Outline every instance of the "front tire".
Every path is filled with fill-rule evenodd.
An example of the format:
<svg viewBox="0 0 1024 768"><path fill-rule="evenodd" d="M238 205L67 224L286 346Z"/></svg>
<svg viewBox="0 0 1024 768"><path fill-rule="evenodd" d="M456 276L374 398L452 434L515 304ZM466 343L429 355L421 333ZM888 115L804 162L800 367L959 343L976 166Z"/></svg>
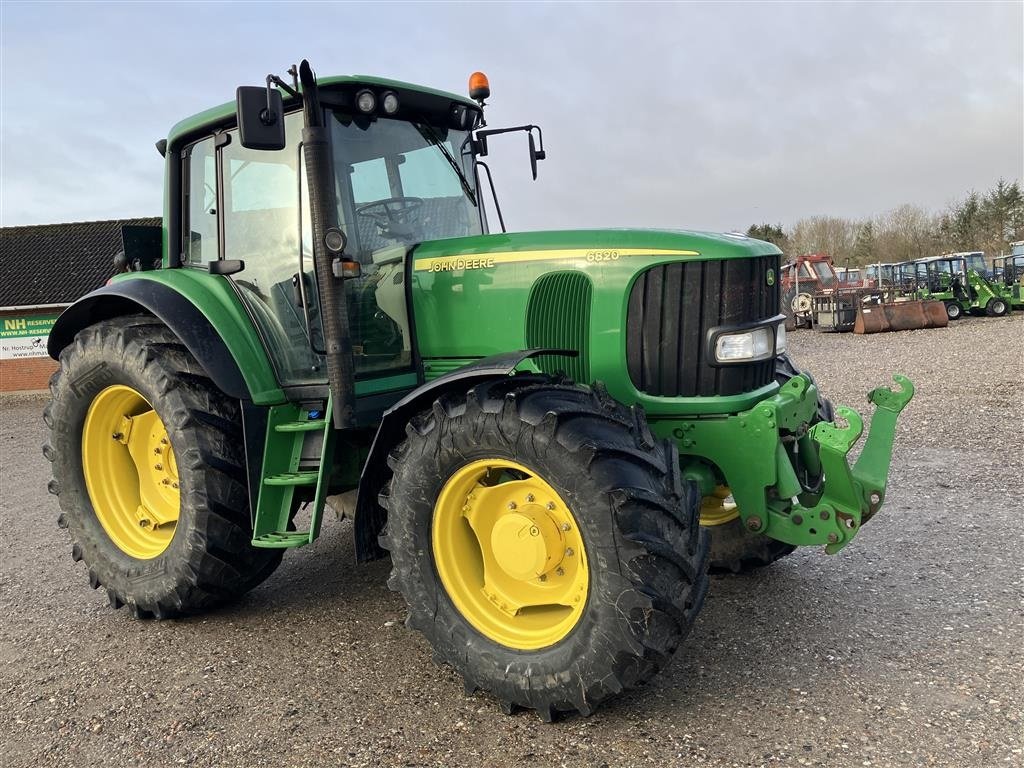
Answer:
<svg viewBox="0 0 1024 768"><path fill-rule="evenodd" d="M57 496L61 511L58 524L71 532L73 558L86 564L92 588L104 587L113 608L127 605L135 616L163 618L197 612L236 598L268 577L281 561L281 551L252 548L239 404L220 392L173 333L152 316L132 316L105 321L82 330L61 354L59 370L50 381L52 398L43 415L51 434L43 452L54 466L49 490Z"/></svg>
<svg viewBox="0 0 1024 768"><path fill-rule="evenodd" d="M992 317L1000 317L1006 315L1008 311L1008 305L1006 301L998 297L990 300L986 307L986 314Z"/></svg>
<svg viewBox="0 0 1024 768"><path fill-rule="evenodd" d="M390 456L393 477L380 499L388 511L387 529L380 542L391 553L393 568L389 586L403 594L409 607L407 625L422 632L434 648L436 659L458 669L469 690L481 688L495 693L507 713L518 707L534 708L546 721L567 710L589 715L602 700L649 679L668 662L691 626L706 594L707 541L697 522L699 496L693 484L679 485L675 448L652 437L640 411L622 406L603 392L542 376L520 375L478 385L465 394L444 395L407 426L407 438Z"/></svg>
<svg viewBox="0 0 1024 768"><path fill-rule="evenodd" d="M956 320L961 318L963 313L962 307L958 301L947 301L945 304L948 320Z"/></svg>

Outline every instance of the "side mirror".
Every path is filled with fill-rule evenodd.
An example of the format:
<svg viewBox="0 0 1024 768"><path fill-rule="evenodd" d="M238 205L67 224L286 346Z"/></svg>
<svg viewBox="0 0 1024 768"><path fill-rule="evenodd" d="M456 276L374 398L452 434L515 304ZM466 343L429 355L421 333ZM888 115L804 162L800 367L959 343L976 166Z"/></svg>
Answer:
<svg viewBox="0 0 1024 768"><path fill-rule="evenodd" d="M280 150L286 147L283 103L283 99L280 91L273 87L243 86L236 90L236 111L240 142L244 148L260 150Z"/></svg>
<svg viewBox="0 0 1024 768"><path fill-rule="evenodd" d="M546 159L546 152L542 149L537 149L532 130L528 132L530 162L533 181L537 179L537 161Z"/></svg>

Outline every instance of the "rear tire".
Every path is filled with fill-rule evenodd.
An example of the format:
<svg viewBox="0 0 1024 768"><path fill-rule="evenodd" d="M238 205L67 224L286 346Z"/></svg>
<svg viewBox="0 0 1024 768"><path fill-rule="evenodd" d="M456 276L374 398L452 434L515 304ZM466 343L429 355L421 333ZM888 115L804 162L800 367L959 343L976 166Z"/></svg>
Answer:
<svg viewBox="0 0 1024 768"><path fill-rule="evenodd" d="M390 551L394 568L388 586L402 593L409 607L407 625L422 632L433 647L436 661L451 665L463 676L467 690L484 689L495 694L508 714L518 707L535 709L546 722L566 710L589 714L606 698L647 681L669 661L690 628L706 594L707 539L697 523L700 497L694 484L680 485L674 445L653 439L640 410L626 408L601 391L538 375L522 375L479 384L465 394L445 394L407 426L407 439L392 452L389 462L394 474L380 501L390 513L381 545ZM516 463L549 485L568 509L582 543L579 561L585 564L587 585L582 602L572 625L550 644L509 644L480 629L496 612L459 598L460 585L446 587L441 574L450 562L445 550L435 549L445 532L435 533L436 517L449 514L442 506L461 507L463 517L455 521L472 529L474 499L501 487L503 475L484 474L477 490L446 503L451 482L479 462ZM486 507L492 524L527 510L521 502ZM514 633L518 621L534 622L539 613L517 610L506 623ZM468 589L488 594L489 566L481 566L482 586L467 578ZM477 541L483 563L502 557L498 544L490 551ZM548 577L521 576L524 590L533 590Z"/></svg>
<svg viewBox="0 0 1024 768"><path fill-rule="evenodd" d="M239 404L218 390L193 357L170 330L150 316L131 316L105 321L82 330L61 354L60 368L50 381L51 401L43 415L51 435L42 452L54 465L49 491L58 496L61 513L57 523L71 532L73 559L85 562L92 588L105 587L112 607L128 606L134 616L162 618L201 611L232 600L266 579L281 561L282 551L252 548ZM151 557L133 557L100 520L113 520L111 508L95 508L83 467L92 460L84 455L83 431L94 402L113 386L135 392L149 404L166 430L181 487L177 521L163 550ZM139 483L141 475L127 474L125 481Z"/></svg>
<svg viewBox="0 0 1024 768"><path fill-rule="evenodd" d="M773 539L765 535L750 532L744 527L742 519L738 517L728 522L706 527L711 537L710 571L714 574L729 573L745 573L771 564L795 551L795 546ZM781 386L800 373L804 373L817 386L810 373L800 371L787 354L783 353L776 358L776 380ZM819 388L817 416L810 426L822 421L831 422L835 417L833 404L821 394Z"/></svg>

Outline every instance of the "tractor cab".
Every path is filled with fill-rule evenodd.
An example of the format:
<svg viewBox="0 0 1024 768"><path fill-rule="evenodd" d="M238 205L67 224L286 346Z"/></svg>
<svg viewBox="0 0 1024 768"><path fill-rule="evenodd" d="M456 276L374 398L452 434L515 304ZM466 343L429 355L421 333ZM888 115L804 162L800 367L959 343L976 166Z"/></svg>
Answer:
<svg viewBox="0 0 1024 768"><path fill-rule="evenodd" d="M373 78L327 78L319 85L326 149L327 182L333 189L332 224L346 272L347 315L356 378L412 372L414 362L405 288L405 267L408 248L423 241L485 234L486 223L478 195L470 133L481 121L480 109L471 100L409 90L398 84ZM270 150L246 146L245 124L194 136L188 122L172 128L170 142L182 145L182 184L185 196L182 260L187 267L227 273L259 330L283 387L311 385L327 381L325 343L314 257L313 204L303 149L303 114L300 100L284 99L280 121L284 148Z"/></svg>
<svg viewBox="0 0 1024 768"><path fill-rule="evenodd" d="M864 279L870 286L882 288L885 287L892 287L894 284L894 267L897 266L892 263L877 263L865 267L864 272Z"/></svg>
<svg viewBox="0 0 1024 768"><path fill-rule="evenodd" d="M811 327L813 296L831 292L840 286L840 281L832 262L832 258L823 252L799 256L781 266L782 279L783 307L791 319L793 327Z"/></svg>
<svg viewBox="0 0 1024 768"><path fill-rule="evenodd" d="M983 251L975 251L971 252L961 252L950 254L953 257L959 257L964 260L967 269L974 270L979 274L987 278L992 278L992 269L987 260Z"/></svg>

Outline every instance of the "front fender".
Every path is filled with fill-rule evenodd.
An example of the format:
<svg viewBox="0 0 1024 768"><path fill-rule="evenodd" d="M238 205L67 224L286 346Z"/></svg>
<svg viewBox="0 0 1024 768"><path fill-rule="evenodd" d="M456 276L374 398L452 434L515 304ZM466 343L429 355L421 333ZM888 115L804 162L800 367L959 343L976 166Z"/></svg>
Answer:
<svg viewBox="0 0 1024 768"><path fill-rule="evenodd" d="M84 296L62 313L49 335L48 354L58 360L60 353L83 328L106 319L142 312L154 315L172 331L198 360L218 388L233 398L250 400L258 404L277 404L285 400L257 332L226 278L190 269L170 269L117 276L111 283Z"/></svg>
<svg viewBox="0 0 1024 768"><path fill-rule="evenodd" d="M386 521L386 512L378 502L378 495L386 482L390 473L387 463L389 452L405 437L405 427L412 416L428 407L445 392L454 389L464 391L485 380L512 375L521 363L538 355L561 355L574 357L579 353L571 350L534 349L509 352L480 359L437 378L412 391L384 413L362 471L357 496L354 526L356 555L359 563L382 557L386 553L379 546L377 539Z"/></svg>

